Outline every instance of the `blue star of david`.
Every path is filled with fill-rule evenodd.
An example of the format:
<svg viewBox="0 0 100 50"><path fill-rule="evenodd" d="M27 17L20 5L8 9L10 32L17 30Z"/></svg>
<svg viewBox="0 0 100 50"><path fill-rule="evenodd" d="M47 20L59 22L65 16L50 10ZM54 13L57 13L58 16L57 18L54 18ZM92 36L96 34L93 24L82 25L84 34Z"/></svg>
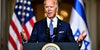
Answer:
<svg viewBox="0 0 100 50"><path fill-rule="evenodd" d="M83 41L85 45L85 50L89 50L87 48L90 43L89 41L83 40Z"/></svg>
<svg viewBox="0 0 100 50"><path fill-rule="evenodd" d="M89 41L83 40L85 47L84 49L79 49L82 50L89 50L87 48L90 43ZM80 33L81 34L79 29L77 29L76 34L75 32L74 37L79 37Z"/></svg>
<svg viewBox="0 0 100 50"><path fill-rule="evenodd" d="M80 33L81 34L78 28L76 32L74 35L74 37L79 37Z"/></svg>

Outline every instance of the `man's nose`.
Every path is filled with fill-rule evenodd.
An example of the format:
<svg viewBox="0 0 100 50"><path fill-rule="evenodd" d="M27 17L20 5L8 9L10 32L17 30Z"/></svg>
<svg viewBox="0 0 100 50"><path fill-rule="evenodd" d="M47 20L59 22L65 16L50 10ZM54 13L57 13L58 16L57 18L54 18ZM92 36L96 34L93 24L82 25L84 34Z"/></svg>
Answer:
<svg viewBox="0 0 100 50"><path fill-rule="evenodd" d="M48 7L48 11L51 11L51 9L52 8Z"/></svg>

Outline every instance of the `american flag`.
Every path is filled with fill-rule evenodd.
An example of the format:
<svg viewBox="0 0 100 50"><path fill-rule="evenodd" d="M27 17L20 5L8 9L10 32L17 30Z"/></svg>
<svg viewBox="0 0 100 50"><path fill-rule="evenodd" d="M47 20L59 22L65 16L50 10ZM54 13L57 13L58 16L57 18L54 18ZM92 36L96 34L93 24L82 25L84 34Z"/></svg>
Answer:
<svg viewBox="0 0 100 50"><path fill-rule="evenodd" d="M20 33L24 28L25 31L28 39L29 39L33 28L34 24L36 21L35 22L35 17L33 13L33 9L32 9L30 0L16 0L16 3L12 17L9 28L9 35L8 46L8 50L23 50L22 41L22 37L21 39Z"/></svg>
<svg viewBox="0 0 100 50"><path fill-rule="evenodd" d="M73 32L73 35L74 35L76 41L80 34L83 32L84 32L85 35L87 33L87 35L86 38L83 40L82 46L80 50L91 50L91 40L90 41L89 32L88 32L88 27L87 28L86 15L85 15L84 5L83 2L84 0L75 0L75 2L73 8L72 8L72 14L71 14L70 24ZM84 31L85 31L85 32Z"/></svg>

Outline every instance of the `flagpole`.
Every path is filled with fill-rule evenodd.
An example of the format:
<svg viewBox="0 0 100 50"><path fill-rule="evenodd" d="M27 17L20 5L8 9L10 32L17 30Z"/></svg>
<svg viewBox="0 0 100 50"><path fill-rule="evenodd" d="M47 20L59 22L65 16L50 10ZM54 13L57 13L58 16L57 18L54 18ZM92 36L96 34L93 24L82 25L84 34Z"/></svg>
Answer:
<svg viewBox="0 0 100 50"><path fill-rule="evenodd" d="M23 0L22 9L22 27L24 27L24 0ZM22 29L23 31L23 28Z"/></svg>

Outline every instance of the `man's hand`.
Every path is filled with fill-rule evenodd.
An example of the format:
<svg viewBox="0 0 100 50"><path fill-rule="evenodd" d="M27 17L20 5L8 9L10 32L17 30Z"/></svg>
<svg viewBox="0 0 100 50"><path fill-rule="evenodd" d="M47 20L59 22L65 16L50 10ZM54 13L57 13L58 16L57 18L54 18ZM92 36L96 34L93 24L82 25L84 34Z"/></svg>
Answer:
<svg viewBox="0 0 100 50"><path fill-rule="evenodd" d="M27 38L26 34L24 30L23 29L21 33L20 33L22 38L24 42L28 39Z"/></svg>
<svg viewBox="0 0 100 50"><path fill-rule="evenodd" d="M78 38L78 42L80 42L84 40L87 35L88 34L83 35L85 31L83 31Z"/></svg>

